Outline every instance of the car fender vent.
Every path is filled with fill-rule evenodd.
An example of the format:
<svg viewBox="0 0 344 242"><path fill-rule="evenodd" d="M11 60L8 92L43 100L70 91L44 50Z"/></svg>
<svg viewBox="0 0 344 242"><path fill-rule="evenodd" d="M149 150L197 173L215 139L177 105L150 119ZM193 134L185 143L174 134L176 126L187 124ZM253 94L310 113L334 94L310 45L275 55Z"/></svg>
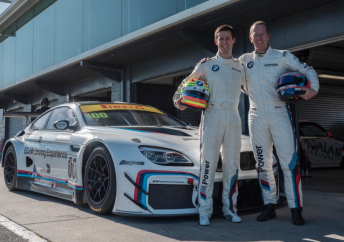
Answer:
<svg viewBox="0 0 344 242"><path fill-rule="evenodd" d="M29 166L33 165L33 160L31 158L27 157L26 158L26 167L31 167Z"/></svg>

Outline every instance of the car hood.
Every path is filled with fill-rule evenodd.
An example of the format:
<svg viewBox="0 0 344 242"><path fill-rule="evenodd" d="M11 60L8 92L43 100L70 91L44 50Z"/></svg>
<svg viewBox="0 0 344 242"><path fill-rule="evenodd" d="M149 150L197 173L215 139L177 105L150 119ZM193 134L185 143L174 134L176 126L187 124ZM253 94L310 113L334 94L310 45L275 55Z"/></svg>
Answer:
<svg viewBox="0 0 344 242"><path fill-rule="evenodd" d="M142 145L151 145L160 147L173 149L175 150L177 149L181 151L186 150L195 149L199 152L200 144L200 139L199 128L194 126L181 127L153 126L128 126L126 127L88 127L89 130L98 133L99 138L105 137L112 137L113 141L120 138L115 136L122 136L120 139L122 142L125 140L140 139ZM242 135L242 151L251 150L248 136Z"/></svg>

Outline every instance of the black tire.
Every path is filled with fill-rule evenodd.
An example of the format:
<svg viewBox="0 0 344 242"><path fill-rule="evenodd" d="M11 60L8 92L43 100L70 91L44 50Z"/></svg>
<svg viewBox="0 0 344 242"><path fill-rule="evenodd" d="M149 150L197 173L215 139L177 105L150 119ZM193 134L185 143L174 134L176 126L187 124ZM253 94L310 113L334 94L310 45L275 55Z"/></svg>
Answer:
<svg viewBox="0 0 344 242"><path fill-rule="evenodd" d="M16 153L14 147L11 145L7 150L4 157L3 161L4 163L4 170L3 168L4 173L4 177L5 183L7 187L10 191L16 190L17 176L17 162Z"/></svg>
<svg viewBox="0 0 344 242"><path fill-rule="evenodd" d="M340 166L343 170L344 168L344 157L342 157L341 166Z"/></svg>
<svg viewBox="0 0 344 242"><path fill-rule="evenodd" d="M87 163L85 168L84 179L84 185L87 203L93 211L99 214L107 214L111 213L113 208L116 195L116 177L114 165L113 161L110 154L105 148L100 146L101 147L97 147L93 150L88 158Z"/></svg>

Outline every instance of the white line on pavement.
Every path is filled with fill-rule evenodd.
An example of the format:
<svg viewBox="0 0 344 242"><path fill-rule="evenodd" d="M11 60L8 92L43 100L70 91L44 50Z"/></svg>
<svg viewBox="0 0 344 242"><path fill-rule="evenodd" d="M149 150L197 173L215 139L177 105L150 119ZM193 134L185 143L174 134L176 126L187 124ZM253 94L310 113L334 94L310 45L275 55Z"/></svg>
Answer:
<svg viewBox="0 0 344 242"><path fill-rule="evenodd" d="M43 239L34 233L19 225L12 221L1 215L0 216L0 225L3 226L22 238L27 240L30 242L47 242L47 240Z"/></svg>
<svg viewBox="0 0 344 242"><path fill-rule="evenodd" d="M339 235L333 234L324 236L325 237L335 239L344 241L344 237Z"/></svg>

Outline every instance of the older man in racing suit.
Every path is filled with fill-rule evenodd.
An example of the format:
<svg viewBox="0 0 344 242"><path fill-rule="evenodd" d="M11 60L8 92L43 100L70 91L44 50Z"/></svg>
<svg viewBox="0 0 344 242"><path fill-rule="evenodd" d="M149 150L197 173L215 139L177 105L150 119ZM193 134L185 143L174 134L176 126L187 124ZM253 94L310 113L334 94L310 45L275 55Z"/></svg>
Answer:
<svg viewBox="0 0 344 242"><path fill-rule="evenodd" d="M236 204L238 191L237 182L240 157L242 125L238 110L240 94L240 86L243 85L245 79L244 68L240 62L232 57L232 47L235 41L232 28L226 24L217 28L215 32L215 42L218 47L218 52L216 56L205 63L197 65L191 75L182 82L174 96L174 104L179 109L183 110L187 107L180 104L180 92L183 85L188 79L196 79L207 80L210 91L210 98L208 106L203 114L200 128L201 144L201 171L199 181L199 195L198 199L199 205L200 225L210 225L209 218L211 217L213 209L213 202L212 195L214 186L213 181L215 174L219 157L221 145L222 145L223 181L223 213L226 219L233 222L241 222L241 218L237 214Z"/></svg>
<svg viewBox="0 0 344 242"><path fill-rule="evenodd" d="M299 164L297 160L297 138L295 134L287 104L279 100L277 90L276 92L277 81L282 74L288 71L298 71L307 76L311 83L311 89L307 90L301 97L307 100L316 95L319 88L319 82L316 73L313 68L302 62L296 57L288 51L281 51L272 49L268 42L270 37L267 26L264 22L258 21L251 26L250 31L250 39L255 48L254 52L242 55L239 59L244 65L247 79L247 90L244 91L249 95L250 103L249 126L251 139L251 143L255 156L257 162L258 178L265 206L263 213L257 217L257 221L265 221L276 216L274 206L277 202L277 190L272 169L272 146L275 145L277 153L284 176L285 184L285 190L289 207L291 208L293 223L297 225L303 225L304 221L301 213L303 204Z"/></svg>

